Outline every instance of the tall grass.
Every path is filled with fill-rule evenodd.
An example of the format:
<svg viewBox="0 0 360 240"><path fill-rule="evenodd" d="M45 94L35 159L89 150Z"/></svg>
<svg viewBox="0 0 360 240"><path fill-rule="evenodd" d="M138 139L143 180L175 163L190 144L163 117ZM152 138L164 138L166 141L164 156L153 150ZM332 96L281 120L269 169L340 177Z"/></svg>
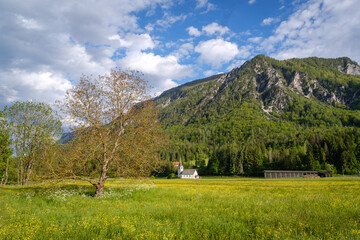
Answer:
<svg viewBox="0 0 360 240"><path fill-rule="evenodd" d="M10 186L0 189L0 239L7 239L360 239L360 178L346 178L341 177L324 179L243 179L235 178L223 179L217 178L193 180L176 179L122 180L108 180L104 197L92 198L93 188L81 182L70 181L54 184L46 183L23 187Z"/></svg>

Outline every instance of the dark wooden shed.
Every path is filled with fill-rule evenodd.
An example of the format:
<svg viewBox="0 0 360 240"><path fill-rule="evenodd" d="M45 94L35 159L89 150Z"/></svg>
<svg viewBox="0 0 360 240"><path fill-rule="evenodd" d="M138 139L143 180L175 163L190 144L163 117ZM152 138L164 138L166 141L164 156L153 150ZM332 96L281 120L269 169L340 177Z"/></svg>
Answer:
<svg viewBox="0 0 360 240"><path fill-rule="evenodd" d="M264 177L267 178L290 178L309 177L333 177L332 173L320 171L301 171L283 170L265 170L264 173Z"/></svg>

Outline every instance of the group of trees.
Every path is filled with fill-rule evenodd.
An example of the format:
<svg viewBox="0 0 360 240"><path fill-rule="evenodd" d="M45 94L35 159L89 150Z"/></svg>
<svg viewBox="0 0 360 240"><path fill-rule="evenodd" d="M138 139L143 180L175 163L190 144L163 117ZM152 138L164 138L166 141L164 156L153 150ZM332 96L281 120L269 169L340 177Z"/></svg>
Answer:
<svg viewBox="0 0 360 240"><path fill-rule="evenodd" d="M9 171L12 167L16 169L16 179L18 184L25 185L28 183L36 162L43 158L47 148L56 141L56 138L60 136L61 130L61 123L52 109L48 104L42 103L38 103L31 101L25 102L16 102L9 107L5 107L4 110L1 114L1 147L1 168L3 176L2 185L6 185L9 175ZM14 153L15 157L12 156Z"/></svg>
<svg viewBox="0 0 360 240"><path fill-rule="evenodd" d="M138 72L132 71L125 72L114 70L110 74L94 78L90 76L83 76L78 83L66 93L65 100L56 104L60 110L72 123L72 139L64 144L59 144L62 127L58 114L47 104L33 101L21 102L16 102L9 107L5 107L1 113L0 144L0 168L2 176L1 184L6 185L9 174L9 168L15 169L17 184L27 185L35 168L37 175L45 177L52 177L62 178L67 177L85 180L91 183L96 189L95 196L102 196L105 182L109 176L149 176L151 172L156 171L164 165L160 158L160 151L166 142L166 136L161 127L154 104L149 99L147 82L143 80Z"/></svg>
<svg viewBox="0 0 360 240"><path fill-rule="evenodd" d="M262 175L264 170L323 170L335 173L356 174L360 169L360 129L353 127L309 128L300 126L294 128L284 123L278 127L264 124L262 128L255 128L250 132L243 128L230 127L223 124L207 128L190 130L191 126L186 126L190 129L176 129L182 134L176 135L171 135L173 139L173 144L163 156L170 161L177 161L181 159L186 167L197 168L200 174L205 175L240 175L247 176Z"/></svg>

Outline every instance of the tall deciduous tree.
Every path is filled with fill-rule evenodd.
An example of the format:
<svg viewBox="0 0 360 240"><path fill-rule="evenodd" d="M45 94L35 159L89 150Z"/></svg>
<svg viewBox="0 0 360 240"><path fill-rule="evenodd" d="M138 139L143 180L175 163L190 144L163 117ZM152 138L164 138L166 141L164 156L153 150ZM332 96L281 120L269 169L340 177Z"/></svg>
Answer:
<svg viewBox="0 0 360 240"><path fill-rule="evenodd" d="M1 179L0 186L6 185L7 184L8 176L8 171L10 163L10 156L11 156L13 152L10 145L11 145L11 141L9 133L9 127L8 129L6 118L2 112L0 110L0 175Z"/></svg>
<svg viewBox="0 0 360 240"><path fill-rule="evenodd" d="M31 175L34 165L39 157L43 154L44 146L55 143L61 133L61 122L54 111L48 104L34 101L28 101L26 102L15 102L11 107L5 107L4 111L6 112L8 124L9 125L11 137L13 141L17 162L18 180L18 184L25 185L27 184Z"/></svg>
<svg viewBox="0 0 360 240"><path fill-rule="evenodd" d="M125 71L112 70L110 74L94 78L90 76L83 76L78 84L66 93L65 101L60 105L64 113L68 115L74 124L74 139L65 145L63 151L69 154L59 162L60 171L71 177L89 181L96 189L96 196L102 196L105 182L108 176L108 170L113 175L146 176L160 165L158 150L161 146L164 138L157 115L157 110L149 99L147 82L141 78L141 74L135 71Z"/></svg>

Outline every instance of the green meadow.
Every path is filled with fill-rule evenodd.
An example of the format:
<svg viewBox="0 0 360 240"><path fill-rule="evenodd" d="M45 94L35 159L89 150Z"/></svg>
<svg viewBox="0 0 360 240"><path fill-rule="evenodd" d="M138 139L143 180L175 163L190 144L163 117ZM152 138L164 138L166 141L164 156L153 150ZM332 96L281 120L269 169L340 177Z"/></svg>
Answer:
<svg viewBox="0 0 360 240"><path fill-rule="evenodd" d="M45 182L24 187L16 186L7 186L0 189L0 239L360 239L360 177L336 177L324 179L265 179L243 178L204 178L196 180L172 179L111 179L106 182L104 197L93 198L94 188L88 184L71 180L62 182Z"/></svg>

